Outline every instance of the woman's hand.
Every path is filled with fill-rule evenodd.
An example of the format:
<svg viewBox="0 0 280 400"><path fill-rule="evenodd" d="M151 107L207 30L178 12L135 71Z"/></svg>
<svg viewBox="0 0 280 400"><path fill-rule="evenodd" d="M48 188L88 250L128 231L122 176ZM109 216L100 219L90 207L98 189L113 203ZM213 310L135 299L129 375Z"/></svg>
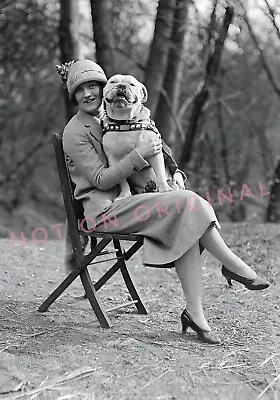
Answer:
<svg viewBox="0 0 280 400"><path fill-rule="evenodd" d="M157 154L162 151L162 146L161 139L157 135L153 133L152 135L148 134L147 135L148 131L144 131L144 132L140 134L137 140L135 150L145 159L147 159Z"/></svg>

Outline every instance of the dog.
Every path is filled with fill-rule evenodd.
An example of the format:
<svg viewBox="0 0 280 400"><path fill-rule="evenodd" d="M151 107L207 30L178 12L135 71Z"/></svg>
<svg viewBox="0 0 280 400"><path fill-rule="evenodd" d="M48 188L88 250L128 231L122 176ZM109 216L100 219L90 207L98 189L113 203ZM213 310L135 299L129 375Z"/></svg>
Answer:
<svg viewBox="0 0 280 400"><path fill-rule="evenodd" d="M142 104L148 100L148 95L146 87L133 76L117 74L111 77L107 82L103 90L103 102L105 113L102 123L103 129L103 147L110 166L115 164L136 147L136 142L144 139L142 138L156 135L161 136L154 123L150 118L150 110ZM138 171L126 180L120 183L120 193L114 201L125 198L131 195L130 187L137 193L141 193L153 191L164 192L174 190L167 182L168 177L164 161L163 153L161 152L149 159L150 167Z"/></svg>
<svg viewBox="0 0 280 400"><path fill-rule="evenodd" d="M148 95L146 87L134 77L130 75L114 75L108 81L103 90L103 103L105 114L101 120L103 131L103 147L108 159L109 165L113 165L132 150L136 147L136 142L144 137L156 135L160 137L160 133L155 126L154 122L150 119L150 110L142 104L147 101ZM150 166L138 171L125 181L120 184L121 189L115 201L127 197L131 195L131 187L134 193L138 193L158 191L170 191L178 188L172 181L171 172L175 172L177 166L169 153L165 152L165 161L162 152L149 159ZM76 262L70 241L68 223L65 229L66 242L65 263L66 271L69 273L76 268ZM84 252L88 244L88 239L81 236L81 245ZM89 245L94 246L95 242ZM79 219L83 219L82 215Z"/></svg>

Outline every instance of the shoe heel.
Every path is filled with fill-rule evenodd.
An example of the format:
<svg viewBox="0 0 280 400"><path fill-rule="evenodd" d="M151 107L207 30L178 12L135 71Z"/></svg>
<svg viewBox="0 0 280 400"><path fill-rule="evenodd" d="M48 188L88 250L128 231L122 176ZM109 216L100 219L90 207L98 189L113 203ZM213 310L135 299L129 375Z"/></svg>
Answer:
<svg viewBox="0 0 280 400"><path fill-rule="evenodd" d="M181 317L182 327L182 334L186 334L187 328L188 330L189 325L187 321Z"/></svg>
<svg viewBox="0 0 280 400"><path fill-rule="evenodd" d="M230 277L229 277L227 272L228 272L224 265L222 265L222 274L226 280L229 286L232 287L232 281Z"/></svg>
<svg viewBox="0 0 280 400"><path fill-rule="evenodd" d="M187 329L189 327L194 330L197 334L197 336L198 340L204 343L213 344L220 344L221 342L219 338L214 334L211 332L207 332L200 328L192 319L188 313L185 308L181 315L182 329L182 333L185 334Z"/></svg>
<svg viewBox="0 0 280 400"><path fill-rule="evenodd" d="M232 286L232 282L230 278L226 278L227 282L229 286Z"/></svg>

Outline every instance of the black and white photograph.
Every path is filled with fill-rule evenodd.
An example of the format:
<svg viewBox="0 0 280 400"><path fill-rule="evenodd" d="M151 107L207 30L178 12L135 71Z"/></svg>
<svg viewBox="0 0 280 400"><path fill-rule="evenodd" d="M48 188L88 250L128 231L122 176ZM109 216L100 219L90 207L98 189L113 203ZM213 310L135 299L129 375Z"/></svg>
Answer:
<svg viewBox="0 0 280 400"><path fill-rule="evenodd" d="M0 364L0 400L280 400L280 35L280 0L0 0Z"/></svg>

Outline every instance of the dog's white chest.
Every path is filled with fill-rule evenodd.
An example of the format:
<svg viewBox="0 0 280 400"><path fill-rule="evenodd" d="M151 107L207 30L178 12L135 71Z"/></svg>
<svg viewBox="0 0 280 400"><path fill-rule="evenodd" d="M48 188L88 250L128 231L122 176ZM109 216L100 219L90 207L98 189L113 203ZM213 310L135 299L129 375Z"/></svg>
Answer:
<svg viewBox="0 0 280 400"><path fill-rule="evenodd" d="M114 158L121 159L131 151L135 149L138 138L141 132L140 130L136 130L132 131L109 131L103 135L103 144L104 150L108 157L110 162L110 156L114 156Z"/></svg>

